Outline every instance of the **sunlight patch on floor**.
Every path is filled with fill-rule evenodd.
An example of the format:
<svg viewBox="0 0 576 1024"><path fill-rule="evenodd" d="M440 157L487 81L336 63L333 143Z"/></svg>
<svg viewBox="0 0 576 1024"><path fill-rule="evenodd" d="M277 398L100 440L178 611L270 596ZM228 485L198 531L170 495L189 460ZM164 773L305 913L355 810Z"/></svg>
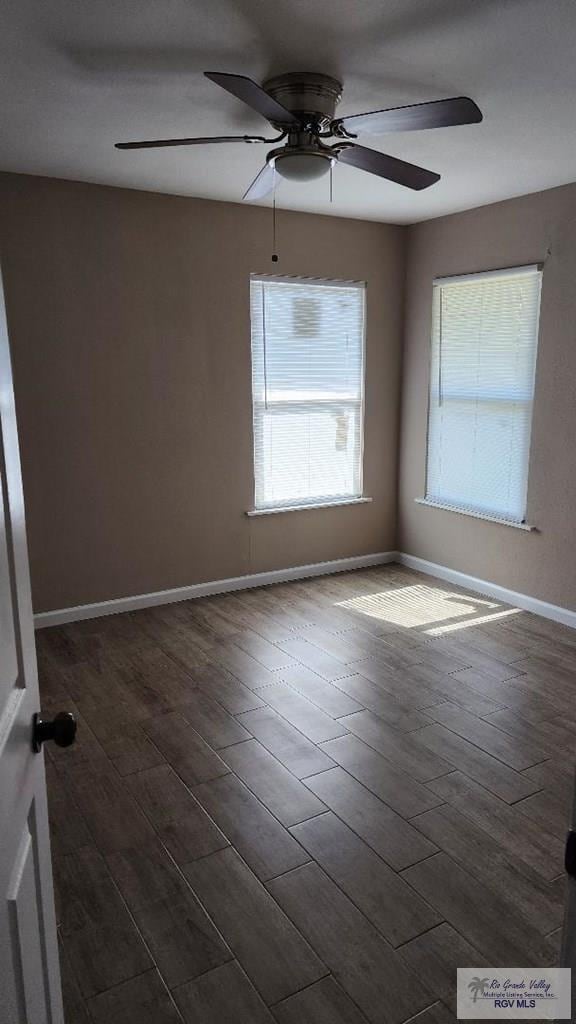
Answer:
<svg viewBox="0 0 576 1024"><path fill-rule="evenodd" d="M481 616L477 616L464 622L449 623L441 626L429 628L423 632L431 636L441 636L468 628L491 623L495 620L501 619L518 614L522 610L517 608L510 609Z"/></svg>
<svg viewBox="0 0 576 1024"><path fill-rule="evenodd" d="M426 585L419 584L352 598L337 603L342 607L388 623L407 628L429 625L479 613L484 613L489 609L497 609L501 606L497 603Z"/></svg>

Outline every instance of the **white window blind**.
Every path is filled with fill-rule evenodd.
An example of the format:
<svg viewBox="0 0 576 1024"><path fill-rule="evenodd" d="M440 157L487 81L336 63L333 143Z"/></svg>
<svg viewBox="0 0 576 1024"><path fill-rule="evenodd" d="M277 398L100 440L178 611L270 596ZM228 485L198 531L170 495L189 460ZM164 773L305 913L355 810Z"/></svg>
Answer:
<svg viewBox="0 0 576 1024"><path fill-rule="evenodd" d="M255 509L265 509L317 504L362 496L363 401L364 383L364 310L365 286L361 283L252 276L251 285L252 368L255 484Z"/></svg>
<svg viewBox="0 0 576 1024"><path fill-rule="evenodd" d="M534 266L435 281L434 285L426 500L491 515L514 523L525 519L529 451L539 315L541 271Z"/></svg>

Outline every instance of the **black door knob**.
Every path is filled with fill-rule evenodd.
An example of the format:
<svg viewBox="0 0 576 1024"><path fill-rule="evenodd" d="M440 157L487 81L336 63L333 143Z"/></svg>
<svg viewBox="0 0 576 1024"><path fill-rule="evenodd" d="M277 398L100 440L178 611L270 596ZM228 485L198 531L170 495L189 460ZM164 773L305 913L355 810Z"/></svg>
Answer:
<svg viewBox="0 0 576 1024"><path fill-rule="evenodd" d="M74 715L69 712L59 712L52 721L42 719L41 714L37 712L33 717L33 729L32 744L34 752L39 753L43 742L51 740L61 747L67 747L74 743L77 729L77 725Z"/></svg>

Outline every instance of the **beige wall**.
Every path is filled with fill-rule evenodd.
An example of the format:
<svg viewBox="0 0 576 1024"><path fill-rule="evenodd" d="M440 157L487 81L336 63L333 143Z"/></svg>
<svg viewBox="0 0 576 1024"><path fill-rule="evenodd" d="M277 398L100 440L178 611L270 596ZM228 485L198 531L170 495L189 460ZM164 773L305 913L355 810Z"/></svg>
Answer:
<svg viewBox="0 0 576 1024"><path fill-rule="evenodd" d="M409 232L400 473L400 546L403 551L556 604L576 609L576 184L412 226ZM414 499L424 495L429 347L433 277L539 262L545 259L528 491L528 520L539 529L532 533L414 504Z"/></svg>
<svg viewBox="0 0 576 1024"><path fill-rule="evenodd" d="M371 504L248 519L244 514L252 502L252 468L248 281L250 272L270 272L271 214L263 209L16 175L0 175L0 236L16 382L35 610L41 611L250 573L396 548L566 607L576 607L576 184L405 228L286 212L278 214L279 273L368 281L365 492L375 499ZM424 491L431 288L433 277L545 260L527 516L539 529L532 534L413 503ZM401 335L405 323L398 538L396 528L397 466ZM404 250L408 253L406 300L403 313Z"/></svg>
<svg viewBox="0 0 576 1024"><path fill-rule="evenodd" d="M402 228L280 211L278 219L279 273L368 281L365 492L375 500L370 504L249 519L244 515L252 500L249 272L270 272L271 213L263 209L24 176L0 175L0 239L14 362L35 611L41 611L288 566L392 549L395 545L399 383L405 232Z"/></svg>

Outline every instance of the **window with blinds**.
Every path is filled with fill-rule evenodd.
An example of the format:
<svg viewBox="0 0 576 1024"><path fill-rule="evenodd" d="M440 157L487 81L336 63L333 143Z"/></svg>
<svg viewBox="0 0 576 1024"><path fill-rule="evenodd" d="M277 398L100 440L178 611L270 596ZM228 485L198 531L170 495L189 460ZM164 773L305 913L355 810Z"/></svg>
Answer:
<svg viewBox="0 0 576 1024"><path fill-rule="evenodd" d="M518 523L525 520L529 452L539 315L541 272L537 265L501 271L438 280L434 283L431 368L428 435L426 501L455 507Z"/></svg>
<svg viewBox="0 0 576 1024"><path fill-rule="evenodd" d="M251 314L255 492L255 509L260 510L335 502L362 496L363 405L364 387L364 329L365 285L361 283L255 276L251 277Z"/></svg>

